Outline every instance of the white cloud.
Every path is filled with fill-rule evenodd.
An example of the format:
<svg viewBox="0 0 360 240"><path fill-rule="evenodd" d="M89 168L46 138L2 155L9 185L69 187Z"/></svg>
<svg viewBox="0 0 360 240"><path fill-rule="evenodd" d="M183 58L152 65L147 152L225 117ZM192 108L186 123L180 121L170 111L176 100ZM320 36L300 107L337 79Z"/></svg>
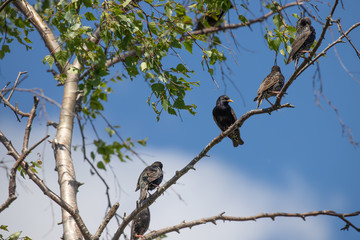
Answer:
<svg viewBox="0 0 360 240"><path fill-rule="evenodd" d="M272 212L283 211L294 212L311 211L317 204L316 193L297 175L289 172L286 187L278 187L271 183L260 181L238 169L230 169L226 164L226 159L204 158L196 166L197 171L191 171L178 181L174 188L169 190L150 207L152 220L149 229L154 230L192 220L200 218L213 216L225 211L226 215L237 216L249 216L258 214L262 212ZM269 219L261 219L256 222L236 222L226 223L218 222L216 226L211 223L194 227L190 230L181 230L181 234L171 232L168 239L229 239L263 240L268 239L306 239L327 240L331 239L329 226L323 219L309 218L305 222L301 219L277 218L275 222ZM23 234L35 239L58 239L61 235L61 226L53 225L53 220L57 223L61 221L59 208L55 204L53 217L49 201L32 182L26 179L25 184L30 190L26 190L19 183L17 190L19 197L11 206L0 215L0 222L9 226L11 233L23 229ZM80 152L73 152L78 181L86 183L80 188L78 196L80 212L90 231L94 233L103 218L106 205L105 189L98 178L89 174L88 166L83 162ZM125 212L130 213L133 209L139 193L134 191L139 174L145 166L139 161L120 163L115 160L113 165L122 189L117 192L110 170L103 174L111 186L112 202L119 201L120 205L118 212L121 216ZM162 161L164 165L165 179L170 179L176 171L185 166L194 156L177 150L152 149L146 148L147 154L142 157L150 164L155 161ZM44 164L48 185L58 193L57 174L54 170L53 156L50 147L47 147L47 157ZM0 190L2 194L0 200L4 201L7 190L7 184L1 184ZM112 219L110 232L114 232L116 220ZM1 182L6 183L5 174L1 174ZM173 190L180 194L184 201L180 201L177 195ZM6 152L1 147L1 156ZM46 234L54 226L53 230Z"/></svg>

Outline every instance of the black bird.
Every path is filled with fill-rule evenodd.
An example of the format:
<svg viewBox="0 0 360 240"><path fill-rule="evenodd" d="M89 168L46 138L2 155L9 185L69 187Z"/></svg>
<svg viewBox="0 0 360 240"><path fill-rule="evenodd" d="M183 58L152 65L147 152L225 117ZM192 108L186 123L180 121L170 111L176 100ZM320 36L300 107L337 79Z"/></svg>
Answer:
<svg viewBox="0 0 360 240"><path fill-rule="evenodd" d="M229 126L233 124L236 120L237 118L233 110L229 104L229 102L234 102L226 95L221 95L217 100L216 105L213 110L213 116L214 120L220 129L223 131L227 130ZM234 148L235 147L239 145L243 145L244 143L240 136L240 132L238 128L232 132L227 136L232 140Z"/></svg>
<svg viewBox="0 0 360 240"><path fill-rule="evenodd" d="M148 230L150 223L150 213L149 208L145 208L137 214L132 223L131 232L131 240L136 240L142 237L147 230ZM142 204L145 202L143 201L141 204Z"/></svg>
<svg viewBox="0 0 360 240"><path fill-rule="evenodd" d="M260 108L259 107L262 102L264 98L272 105L268 98L276 95L279 94L284 84L285 80L284 76L282 74L279 66L275 65L271 68L271 73L264 79L259 88L257 92L257 96L253 100L258 102L257 108Z"/></svg>
<svg viewBox="0 0 360 240"><path fill-rule="evenodd" d="M155 162L151 165L145 168L140 175L138 179L136 191L140 189L140 201L142 201L146 198L148 189L149 190L153 190L157 187L159 186L162 181L163 177L163 173L162 168L163 167L162 163L157 161L158 162Z"/></svg>
<svg viewBox="0 0 360 240"><path fill-rule="evenodd" d="M292 49L290 53L287 62L288 65L292 60L295 60L295 68L296 68L298 61L298 60L302 54L308 51L312 45L316 37L316 33L314 28L311 24L311 19L308 17L302 17L297 21L296 26L296 35L294 40L292 44Z"/></svg>
<svg viewBox="0 0 360 240"><path fill-rule="evenodd" d="M215 15L214 15L209 12L204 14L198 21L197 25L194 30L201 30L205 28L207 24L211 27L215 26L219 23L223 16L229 9L234 8L230 1L228 6L224 6L221 10L219 14Z"/></svg>

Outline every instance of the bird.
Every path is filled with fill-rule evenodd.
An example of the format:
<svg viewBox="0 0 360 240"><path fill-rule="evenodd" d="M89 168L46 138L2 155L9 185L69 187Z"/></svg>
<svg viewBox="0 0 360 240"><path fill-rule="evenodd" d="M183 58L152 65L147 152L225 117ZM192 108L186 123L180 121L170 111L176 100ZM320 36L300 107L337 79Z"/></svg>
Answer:
<svg viewBox="0 0 360 240"><path fill-rule="evenodd" d="M257 92L257 96L255 97L253 101L257 101L258 103L257 108L260 108L259 107L262 102L264 98L272 105L268 98L276 95L279 94L284 84L285 80L284 76L282 74L279 66L275 65L271 68L271 73L264 79L259 88Z"/></svg>
<svg viewBox="0 0 360 240"><path fill-rule="evenodd" d="M227 130L237 119L237 118L233 110L229 104L229 102L234 102L226 95L222 95L216 100L216 105L213 110L213 117L215 122L219 128L223 131ZM233 146L236 147L244 144L244 141L241 139L240 134L239 128L237 128L227 136L232 140Z"/></svg>
<svg viewBox="0 0 360 240"><path fill-rule="evenodd" d="M136 240L142 237L144 233L148 230L150 223L150 212L149 208L146 208L144 209L138 213L132 222L131 231L131 240ZM141 205L145 203L145 201L143 201L142 200Z"/></svg>
<svg viewBox="0 0 360 240"><path fill-rule="evenodd" d="M153 190L157 187L159 186L163 179L163 170L162 172L163 165L161 162L157 161L151 165L145 168L140 175L138 179L137 186L135 191L138 191L140 188L140 196L139 200L142 201L146 198L148 190Z"/></svg>
<svg viewBox="0 0 360 240"><path fill-rule="evenodd" d="M229 1L230 6L223 7L220 11L220 13L216 15L212 14L209 12L205 13L198 21L196 26L194 30L201 30L205 28L207 24L211 27L215 26L219 23L223 16L229 9L234 8L234 6Z"/></svg>
<svg viewBox="0 0 360 240"><path fill-rule="evenodd" d="M294 40L292 44L292 49L287 60L287 64L288 64L293 60L295 60L295 69L296 67L299 59L301 55L305 52L309 51L310 48L315 40L316 36L316 33L314 28L311 24L311 19L308 17L302 17L297 21L296 26L296 35Z"/></svg>

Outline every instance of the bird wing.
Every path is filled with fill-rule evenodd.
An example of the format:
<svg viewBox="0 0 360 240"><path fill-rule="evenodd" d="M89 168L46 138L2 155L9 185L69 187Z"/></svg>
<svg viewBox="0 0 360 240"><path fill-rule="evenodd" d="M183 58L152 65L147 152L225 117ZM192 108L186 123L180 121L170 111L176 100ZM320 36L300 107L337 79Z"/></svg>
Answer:
<svg viewBox="0 0 360 240"><path fill-rule="evenodd" d="M257 99L261 98L261 96L263 93L264 92L272 87L276 84L276 81L273 81L273 73L270 73L263 81L260 86L258 90L258 91L257 95L258 93Z"/></svg>
<svg viewBox="0 0 360 240"><path fill-rule="evenodd" d="M292 45L292 49L289 55L289 57L287 61L287 64L291 62L293 60L293 56L299 51L301 47L309 36L311 35L311 31L309 28L308 30L304 30L304 31L297 35Z"/></svg>
<svg viewBox="0 0 360 240"><path fill-rule="evenodd" d="M149 183L157 179L161 175L161 171L160 168L156 167L152 167L148 168L146 172L147 182Z"/></svg>

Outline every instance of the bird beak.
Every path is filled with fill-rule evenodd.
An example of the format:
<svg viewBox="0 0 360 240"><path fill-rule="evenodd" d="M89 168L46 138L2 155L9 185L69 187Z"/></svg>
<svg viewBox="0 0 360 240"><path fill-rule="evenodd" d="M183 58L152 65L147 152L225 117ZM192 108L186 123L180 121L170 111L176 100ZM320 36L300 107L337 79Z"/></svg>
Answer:
<svg viewBox="0 0 360 240"><path fill-rule="evenodd" d="M226 101L230 102L235 102L233 100L229 99L229 100Z"/></svg>

